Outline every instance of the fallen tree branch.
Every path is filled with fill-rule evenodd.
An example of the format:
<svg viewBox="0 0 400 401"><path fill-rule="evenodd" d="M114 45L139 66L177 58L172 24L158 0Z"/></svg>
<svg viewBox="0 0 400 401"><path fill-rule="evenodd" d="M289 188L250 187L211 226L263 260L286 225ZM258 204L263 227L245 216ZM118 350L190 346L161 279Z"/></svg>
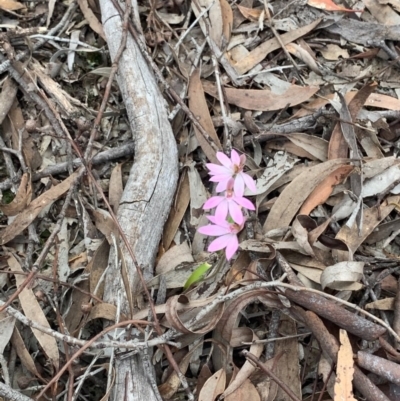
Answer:
<svg viewBox="0 0 400 401"><path fill-rule="evenodd" d="M132 250L145 278L150 278L153 273L153 266L164 224L166 220L175 190L178 176L176 143L167 115L166 104L158 88L154 78L135 41L129 35L125 50L119 62L118 81L124 101L135 142L135 159L119 207L117 217ZM159 399L159 395L154 392L141 356L133 355L123 359L116 359L116 376L114 392L114 399L149 401ZM140 278L132 259L125 244L120 243L120 254L113 246L110 253L108 273L106 279L104 301L116 305L119 292L122 297L121 312L129 315L130 311L126 289L122 283L120 269L115 256L117 252L124 260L129 283L129 290L134 296L140 286ZM104 30L107 38L111 58L114 59L123 35L121 17L110 1L100 0ZM138 15L136 2L132 5L135 10L133 14Z"/></svg>

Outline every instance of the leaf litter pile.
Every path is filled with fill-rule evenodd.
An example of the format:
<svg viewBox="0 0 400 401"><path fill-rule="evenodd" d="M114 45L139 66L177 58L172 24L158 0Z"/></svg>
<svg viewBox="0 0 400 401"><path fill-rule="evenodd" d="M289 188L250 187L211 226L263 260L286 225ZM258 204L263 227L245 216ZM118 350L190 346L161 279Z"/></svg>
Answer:
<svg viewBox="0 0 400 401"><path fill-rule="evenodd" d="M104 0L98 2L22 2L2 0L0 71L1 175L0 363L1 369L0 398L18 400L216 400L400 400L400 244L397 236L400 231L400 46L400 2L396 0L365 0L336 3L329 0L257 1L205 0L133 3ZM257 191L244 191L256 209L245 211L246 221L238 236L239 248L227 262L224 251L208 252L212 238L200 232L211 212L202 206L218 189L209 177L207 163L220 164L217 152L245 154L244 172L254 179ZM120 22L118 43L107 28L109 7ZM130 85L140 87L144 67L155 79L145 80L142 99L129 94ZM155 114L165 116L159 136L147 136ZM141 113L143 103L155 104L148 115ZM165 172L160 166L167 159L173 163ZM168 151L167 139L171 132L173 147ZM122 74L130 68L139 75Z"/></svg>

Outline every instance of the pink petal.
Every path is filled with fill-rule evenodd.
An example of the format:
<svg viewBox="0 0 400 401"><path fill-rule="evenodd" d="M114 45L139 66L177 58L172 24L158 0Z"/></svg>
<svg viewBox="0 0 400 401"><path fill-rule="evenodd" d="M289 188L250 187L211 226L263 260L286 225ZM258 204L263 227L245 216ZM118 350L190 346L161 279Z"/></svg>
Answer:
<svg viewBox="0 0 400 401"><path fill-rule="evenodd" d="M206 165L209 170L210 170L209 174L212 175L232 175L231 170L223 166L222 166L215 164L209 163L207 164Z"/></svg>
<svg viewBox="0 0 400 401"><path fill-rule="evenodd" d="M222 249L228 246L228 245L232 239L232 234L229 234L222 236L212 241L209 246L208 249L209 252L214 252Z"/></svg>
<svg viewBox="0 0 400 401"><path fill-rule="evenodd" d="M208 210L213 208L219 205L225 198L220 196L214 196L209 199L204 203L203 208L204 210Z"/></svg>
<svg viewBox="0 0 400 401"><path fill-rule="evenodd" d="M249 175L245 173L241 173L241 175L243 178L246 185L251 191L255 193L257 190L255 182L253 178Z"/></svg>
<svg viewBox="0 0 400 401"><path fill-rule="evenodd" d="M228 182L230 178L231 180L232 175L230 174L217 174L219 175L214 175L210 177L210 181L215 182L225 181Z"/></svg>
<svg viewBox="0 0 400 401"><path fill-rule="evenodd" d="M222 192L227 190L227 186L229 181L229 179L227 180L223 180L219 181L218 186L217 184L216 191L217 193Z"/></svg>
<svg viewBox="0 0 400 401"><path fill-rule="evenodd" d="M235 179L234 188L234 190L235 196L242 197L244 192L244 181L242 177L242 174L238 174Z"/></svg>
<svg viewBox="0 0 400 401"><path fill-rule="evenodd" d="M240 161L241 161L239 154L233 149L232 148L231 157L232 163L238 166L240 165Z"/></svg>
<svg viewBox="0 0 400 401"><path fill-rule="evenodd" d="M207 216L208 219L213 223L219 226L223 227L228 231L230 232L230 226L228 222L224 219L222 220L217 218L219 217L215 216Z"/></svg>
<svg viewBox="0 0 400 401"><path fill-rule="evenodd" d="M235 202L241 206L249 210L255 210L255 208L252 202L246 198L244 197L234 197L233 200Z"/></svg>
<svg viewBox="0 0 400 401"><path fill-rule="evenodd" d="M246 155L244 154L243 153L240 157L240 165L243 167L245 165L246 159Z"/></svg>
<svg viewBox="0 0 400 401"><path fill-rule="evenodd" d="M217 158L221 163L222 165L231 170L232 170L232 163L230 159L223 153L221 152L217 152L216 154Z"/></svg>
<svg viewBox="0 0 400 401"><path fill-rule="evenodd" d="M238 205L234 202L229 202L229 212L234 222L235 222L240 225L243 224L244 218L243 214L239 205Z"/></svg>
<svg viewBox="0 0 400 401"><path fill-rule="evenodd" d="M216 225L207 225L202 227L201 227L197 230L202 234L203 234L211 236L218 236L225 235L231 232L230 231L228 228L227 228Z"/></svg>
<svg viewBox="0 0 400 401"><path fill-rule="evenodd" d="M226 252L225 250L227 260L229 261L237 250L239 246L238 239L236 235L232 235L229 237L231 237L229 242L226 247ZM222 238L224 237L219 237Z"/></svg>
<svg viewBox="0 0 400 401"><path fill-rule="evenodd" d="M228 202L225 198L224 201L219 204L216 209L215 216L218 222L225 221L228 214Z"/></svg>

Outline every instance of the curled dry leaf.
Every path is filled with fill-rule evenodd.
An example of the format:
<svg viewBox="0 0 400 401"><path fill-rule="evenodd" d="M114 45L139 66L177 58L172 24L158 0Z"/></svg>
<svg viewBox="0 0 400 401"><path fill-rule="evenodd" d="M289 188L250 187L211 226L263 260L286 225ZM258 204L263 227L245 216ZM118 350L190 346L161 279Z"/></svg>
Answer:
<svg viewBox="0 0 400 401"><path fill-rule="evenodd" d="M14 216L26 208L29 204L31 200L32 196L32 191L31 178L29 173L24 173L22 177L21 176L21 181L17 192L14 198L11 203L7 204L0 204L0 209L5 215L10 216Z"/></svg>
<svg viewBox="0 0 400 401"><path fill-rule="evenodd" d="M255 290L249 293L244 294L233 301L229 305L223 314L215 330L220 333L221 337L226 341L230 342L232 337L234 328L237 324L237 318L241 311L248 305L253 302L258 301L271 308L280 308L281 304L277 297L269 293L265 290L261 289L262 290Z"/></svg>
<svg viewBox="0 0 400 401"><path fill-rule="evenodd" d="M321 279L321 285L323 289L327 287L332 289L339 290L360 290L363 286L359 282L363 276L363 272L364 262L346 261L348 262L341 262L334 265L329 266L322 272Z"/></svg>
<svg viewBox="0 0 400 401"><path fill-rule="evenodd" d="M216 326L220 319L224 311L224 304L217 305L217 311L214 311L208 318L208 322L204 323L204 325L201 329L194 331L189 329L183 324L178 315L178 304L183 304L185 305L190 303L189 299L184 295L178 295L169 297L167 302L166 315L167 320L171 327L172 327L179 332L186 334L204 334L212 330Z"/></svg>

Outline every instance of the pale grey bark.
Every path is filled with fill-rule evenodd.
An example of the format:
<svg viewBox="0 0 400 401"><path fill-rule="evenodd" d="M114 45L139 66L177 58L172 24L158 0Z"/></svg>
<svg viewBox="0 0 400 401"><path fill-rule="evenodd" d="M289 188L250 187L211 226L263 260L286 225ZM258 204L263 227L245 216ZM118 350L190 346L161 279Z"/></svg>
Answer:
<svg viewBox="0 0 400 401"><path fill-rule="evenodd" d="M118 81L126 107L135 143L135 152L134 163L120 203L118 218L146 278L152 276L155 257L165 221L168 215L177 182L178 172L176 143L167 116L166 104L158 88L152 72L143 58L134 40L129 35L126 48L119 63ZM141 355L116 360L116 379L112 400L153 401L156 397ZM111 56L114 58L121 41L121 19L110 0L100 0L103 24ZM115 256L112 250L109 261L110 266L106 279L104 301L116 305L118 289L122 295L122 312L129 314L129 309L119 267L115 265ZM126 262L132 291L138 290L139 283L135 267L124 245L119 242ZM134 12L137 16L137 3L133 0Z"/></svg>

